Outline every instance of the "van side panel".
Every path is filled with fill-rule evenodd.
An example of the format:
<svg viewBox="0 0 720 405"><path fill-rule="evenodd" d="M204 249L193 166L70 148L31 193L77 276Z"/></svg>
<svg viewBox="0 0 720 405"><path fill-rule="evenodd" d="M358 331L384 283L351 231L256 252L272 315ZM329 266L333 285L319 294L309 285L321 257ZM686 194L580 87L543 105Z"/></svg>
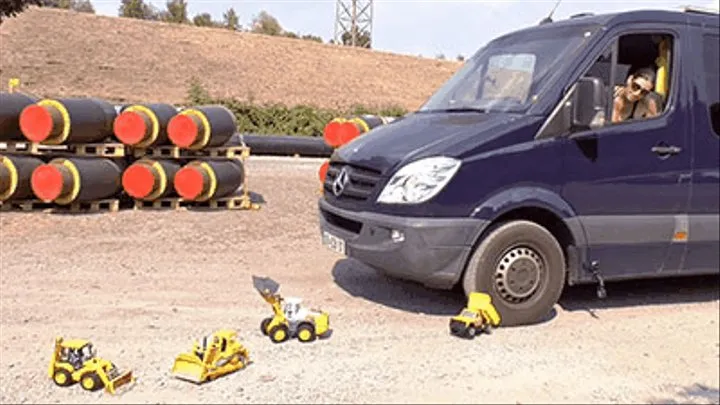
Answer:
<svg viewBox="0 0 720 405"><path fill-rule="evenodd" d="M720 61L720 50L718 29L717 25L711 28L693 28L693 46L698 56L691 65L695 67L693 78L695 82L694 93L696 97L693 107L693 131L692 136L694 151L694 165L691 201L689 212L689 226L688 247L683 266L687 274L704 273L716 273L720 272L720 133ZM715 118L714 124L712 117L713 113Z"/></svg>

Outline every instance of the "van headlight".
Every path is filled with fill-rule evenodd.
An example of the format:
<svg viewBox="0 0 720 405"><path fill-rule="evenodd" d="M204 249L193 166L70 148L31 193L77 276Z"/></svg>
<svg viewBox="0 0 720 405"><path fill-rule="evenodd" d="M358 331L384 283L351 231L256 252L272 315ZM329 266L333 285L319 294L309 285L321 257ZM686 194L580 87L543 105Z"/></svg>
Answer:
<svg viewBox="0 0 720 405"><path fill-rule="evenodd" d="M456 173L461 165L461 161L453 158L440 156L422 159L408 164L401 168L390 180L381 193L377 200L378 203L395 204L415 204L424 202L430 199L440 192Z"/></svg>

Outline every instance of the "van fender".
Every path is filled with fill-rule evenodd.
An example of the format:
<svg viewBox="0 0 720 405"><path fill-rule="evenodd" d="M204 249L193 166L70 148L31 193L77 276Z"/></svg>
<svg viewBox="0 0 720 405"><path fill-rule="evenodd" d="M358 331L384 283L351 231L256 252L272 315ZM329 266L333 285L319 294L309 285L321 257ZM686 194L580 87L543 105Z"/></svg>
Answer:
<svg viewBox="0 0 720 405"><path fill-rule="evenodd" d="M576 245L568 251L569 257L568 282L572 285L580 279L587 252L587 238L585 230L579 218L569 204L558 194L553 191L543 187L533 186L517 187L502 190L494 194L479 205L472 212L470 217L484 220L484 224L475 237L474 247L480 242L480 238L491 224L503 215L513 210L523 208L539 208L549 211L562 220L569 230Z"/></svg>

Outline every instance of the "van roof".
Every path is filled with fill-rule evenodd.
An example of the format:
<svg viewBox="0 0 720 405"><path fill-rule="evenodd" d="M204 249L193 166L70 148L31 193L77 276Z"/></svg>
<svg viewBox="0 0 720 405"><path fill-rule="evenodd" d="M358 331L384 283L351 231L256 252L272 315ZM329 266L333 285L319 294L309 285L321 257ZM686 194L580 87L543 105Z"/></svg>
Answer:
<svg viewBox="0 0 720 405"><path fill-rule="evenodd" d="M706 9L688 6L675 10L651 9L599 14L584 13L562 20L557 20L551 23L532 26L515 31L515 33L540 29L547 27L582 25L610 26L621 23L632 22L686 23L691 25L720 26L719 12L713 9Z"/></svg>

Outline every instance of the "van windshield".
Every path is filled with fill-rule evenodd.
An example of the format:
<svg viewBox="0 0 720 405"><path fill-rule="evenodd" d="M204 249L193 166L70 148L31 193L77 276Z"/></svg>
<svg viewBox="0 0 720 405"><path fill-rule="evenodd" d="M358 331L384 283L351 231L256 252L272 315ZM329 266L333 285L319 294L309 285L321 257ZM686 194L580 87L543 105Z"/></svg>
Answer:
<svg viewBox="0 0 720 405"><path fill-rule="evenodd" d="M524 113L541 96L544 88L549 82L552 76L565 66L593 36L598 30L599 26L577 25L557 27L546 27L510 34L494 40L480 50L471 58L417 111L419 112L472 111L487 112L507 112Z"/></svg>

